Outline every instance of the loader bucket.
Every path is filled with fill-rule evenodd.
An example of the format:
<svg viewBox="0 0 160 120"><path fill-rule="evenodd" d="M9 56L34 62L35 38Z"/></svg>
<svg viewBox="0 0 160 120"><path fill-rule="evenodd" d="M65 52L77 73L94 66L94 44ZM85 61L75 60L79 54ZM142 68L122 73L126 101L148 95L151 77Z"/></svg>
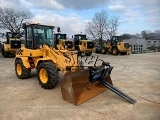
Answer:
<svg viewBox="0 0 160 120"><path fill-rule="evenodd" d="M92 84L89 80L89 70L80 70L82 71L72 72L68 71L64 76L62 82L61 88L62 98L66 101L75 105L79 105L94 97L99 94L105 91L107 88L103 85L97 81L93 83ZM105 81L106 81L112 85L112 82L110 76L106 76Z"/></svg>

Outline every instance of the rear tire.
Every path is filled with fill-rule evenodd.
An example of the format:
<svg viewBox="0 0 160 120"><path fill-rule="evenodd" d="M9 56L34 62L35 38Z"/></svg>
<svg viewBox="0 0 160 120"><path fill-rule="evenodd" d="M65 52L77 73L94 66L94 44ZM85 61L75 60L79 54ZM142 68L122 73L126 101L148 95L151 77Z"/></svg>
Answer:
<svg viewBox="0 0 160 120"><path fill-rule="evenodd" d="M31 75L31 69L27 69L23 64L22 60L20 59L16 59L15 62L15 70L16 74L19 79L25 79L30 77Z"/></svg>
<svg viewBox="0 0 160 120"><path fill-rule="evenodd" d="M117 47L113 47L112 50L112 54L114 55L118 55L119 53L119 51Z"/></svg>
<svg viewBox="0 0 160 120"><path fill-rule="evenodd" d="M4 58L8 58L9 56L9 52L7 52L4 50L4 46L3 46L1 51Z"/></svg>
<svg viewBox="0 0 160 120"><path fill-rule="evenodd" d="M43 62L39 64L37 69L39 84L40 84L42 88L46 89L50 89L54 88L57 84L58 83L59 75L58 71L56 67L52 62L48 61L47 62Z"/></svg>
<svg viewBox="0 0 160 120"><path fill-rule="evenodd" d="M107 52L107 48L103 47L105 48L102 48L101 52L102 54L106 54Z"/></svg>

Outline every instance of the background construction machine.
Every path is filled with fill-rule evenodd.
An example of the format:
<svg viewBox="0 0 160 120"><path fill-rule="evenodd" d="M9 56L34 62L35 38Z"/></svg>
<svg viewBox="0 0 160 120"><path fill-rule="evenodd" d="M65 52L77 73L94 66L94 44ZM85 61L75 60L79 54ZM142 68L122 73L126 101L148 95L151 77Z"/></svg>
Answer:
<svg viewBox="0 0 160 120"><path fill-rule="evenodd" d="M82 55L80 54L85 53L86 56L90 56L94 50L94 45L93 41L89 40L87 40L86 35L82 34L75 34L74 37L74 45L76 50L77 50L79 55Z"/></svg>
<svg viewBox="0 0 160 120"><path fill-rule="evenodd" d="M8 57L10 56L8 55L15 55L17 49L20 48L22 48L20 47L25 45L23 44L21 44L20 35L19 33L7 32L6 33L5 37L6 35L6 41L2 46L1 50L2 54L5 58Z"/></svg>
<svg viewBox="0 0 160 120"><path fill-rule="evenodd" d="M71 41L67 40L67 34L65 34L61 33L60 28L61 27L57 27L57 33L54 33L54 40L55 48L57 49L61 49L74 50L74 48L73 41Z"/></svg>
<svg viewBox="0 0 160 120"><path fill-rule="evenodd" d="M109 54L118 55L120 52L121 55L125 55L130 54L128 53L132 50L131 49L128 43L124 42L123 41L122 36L112 36L111 40L109 40L105 43L104 43L102 48L101 51L102 54L106 54L108 51Z"/></svg>
<svg viewBox="0 0 160 120"><path fill-rule="evenodd" d="M94 66L87 67L87 69L84 69L84 65L82 70L81 68L82 68L79 64L77 53L77 51L59 50L58 48L58 50L54 48L53 36L53 32L54 26L43 25L37 24L24 23L22 28L26 31L25 32L26 45L18 50L16 54L15 61L15 71L18 78L21 79L29 78L31 75L31 69L37 69L38 80L41 87L47 89L51 89L53 88L57 85L59 78L58 70L62 72L64 76L61 84L61 88L62 98L67 101L75 105L78 105L88 100L104 91L108 88L108 89L112 89L113 92L117 91L119 95L123 93L119 91L114 89L115 87L112 86L112 82L110 76L111 72L113 68L107 63L102 60L102 65L97 67L95 62ZM126 99L130 102L134 104L136 101L131 98L128 97L124 94L120 96ZM96 61L98 61L98 57L97 56Z"/></svg>
<svg viewBox="0 0 160 120"><path fill-rule="evenodd" d="M57 49L61 49L74 50L74 48L73 41L71 41L67 40L67 35L66 34L58 33L54 33L54 37L55 49L57 46Z"/></svg>

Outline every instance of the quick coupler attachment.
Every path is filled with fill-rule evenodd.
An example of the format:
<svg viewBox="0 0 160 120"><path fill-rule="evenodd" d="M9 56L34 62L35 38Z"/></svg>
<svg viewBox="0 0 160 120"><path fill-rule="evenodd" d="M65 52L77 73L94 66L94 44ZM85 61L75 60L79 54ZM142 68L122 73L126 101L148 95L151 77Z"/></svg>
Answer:
<svg viewBox="0 0 160 120"><path fill-rule="evenodd" d="M104 77L110 76L111 72L113 68L114 67L112 67L107 63L103 62L102 65L102 66L97 67L93 66L95 67L89 67L90 69L89 81L92 83L96 81L102 81L102 80L106 78Z"/></svg>

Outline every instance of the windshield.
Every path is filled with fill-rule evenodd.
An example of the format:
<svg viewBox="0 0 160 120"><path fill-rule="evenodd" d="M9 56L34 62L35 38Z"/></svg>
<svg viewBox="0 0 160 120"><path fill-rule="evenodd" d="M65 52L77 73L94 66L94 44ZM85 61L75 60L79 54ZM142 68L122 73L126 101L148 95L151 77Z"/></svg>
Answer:
<svg viewBox="0 0 160 120"><path fill-rule="evenodd" d="M20 38L20 35L17 33L15 33L7 32L7 37L10 38Z"/></svg>
<svg viewBox="0 0 160 120"><path fill-rule="evenodd" d="M77 41L77 39L80 40L86 40L86 35L75 35L74 37Z"/></svg>
<svg viewBox="0 0 160 120"><path fill-rule="evenodd" d="M119 42L123 42L122 36L119 36Z"/></svg>
<svg viewBox="0 0 160 120"><path fill-rule="evenodd" d="M38 45L42 45L46 44L52 46L53 46L54 42L53 44L53 28L49 26L37 26L39 27L35 26L33 32L34 32L34 36L35 44Z"/></svg>
<svg viewBox="0 0 160 120"><path fill-rule="evenodd" d="M120 36L113 36L112 39L112 41L119 42L123 42L122 37Z"/></svg>
<svg viewBox="0 0 160 120"><path fill-rule="evenodd" d="M81 39L82 39L86 40L86 35L81 35Z"/></svg>
<svg viewBox="0 0 160 120"><path fill-rule="evenodd" d="M66 39L66 34L58 34L57 38L60 39Z"/></svg>

